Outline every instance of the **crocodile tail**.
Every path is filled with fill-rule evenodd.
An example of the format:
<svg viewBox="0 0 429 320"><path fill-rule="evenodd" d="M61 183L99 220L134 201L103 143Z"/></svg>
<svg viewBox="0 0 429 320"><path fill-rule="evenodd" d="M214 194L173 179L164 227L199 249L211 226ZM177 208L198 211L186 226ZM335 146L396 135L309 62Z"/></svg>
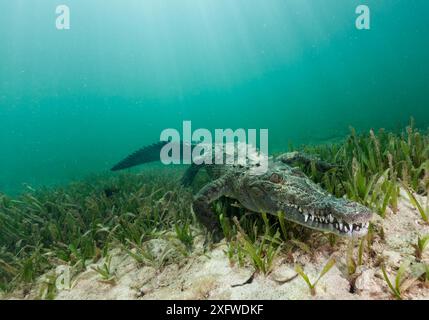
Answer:
<svg viewBox="0 0 429 320"><path fill-rule="evenodd" d="M133 153L122 160L111 168L111 171L117 171L136 166L142 164L161 160L160 159L160 155L161 149L170 142L162 141L145 147Z"/></svg>

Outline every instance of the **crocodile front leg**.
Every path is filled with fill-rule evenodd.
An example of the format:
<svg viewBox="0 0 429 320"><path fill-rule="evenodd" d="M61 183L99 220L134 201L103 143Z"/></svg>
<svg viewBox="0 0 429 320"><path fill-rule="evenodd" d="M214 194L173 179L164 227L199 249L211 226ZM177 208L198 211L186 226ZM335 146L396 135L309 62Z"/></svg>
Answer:
<svg viewBox="0 0 429 320"><path fill-rule="evenodd" d="M288 152L280 155L275 159L282 162L288 165L292 165L297 163L300 164L309 165L313 162L315 166L318 171L325 172L333 168L338 167L337 165L334 165L324 161L314 156L296 151L292 152Z"/></svg>
<svg viewBox="0 0 429 320"><path fill-rule="evenodd" d="M193 203L193 209L196 216L200 223L206 227L209 232L213 232L215 235L220 233L220 226L217 219L216 215L211 208L211 203L216 200L228 193L228 189L225 176L220 178L204 186L195 197Z"/></svg>

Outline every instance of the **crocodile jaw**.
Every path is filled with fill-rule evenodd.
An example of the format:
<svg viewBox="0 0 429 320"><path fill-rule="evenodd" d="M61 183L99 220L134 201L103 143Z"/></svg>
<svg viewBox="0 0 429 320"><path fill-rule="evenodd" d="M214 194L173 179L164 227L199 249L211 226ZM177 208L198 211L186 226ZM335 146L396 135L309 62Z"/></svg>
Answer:
<svg viewBox="0 0 429 320"><path fill-rule="evenodd" d="M354 202L343 199L330 198L331 203L328 205L324 204L320 209L314 208L310 208L306 206L301 206L294 204L286 204L284 210L286 219L312 229L320 231L333 233L345 237L361 237L367 234L370 220L372 216L372 212L367 208Z"/></svg>

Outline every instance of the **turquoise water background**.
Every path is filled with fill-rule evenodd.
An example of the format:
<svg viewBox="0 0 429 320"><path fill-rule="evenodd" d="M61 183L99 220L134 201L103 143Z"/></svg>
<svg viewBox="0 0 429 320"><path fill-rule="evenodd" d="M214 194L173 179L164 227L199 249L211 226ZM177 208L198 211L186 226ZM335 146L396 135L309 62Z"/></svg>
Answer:
<svg viewBox="0 0 429 320"><path fill-rule="evenodd" d="M26 183L35 186L63 183L107 170L125 155L146 144L158 141L160 132L167 127L181 129L182 121L191 119L193 128L269 128L270 150L286 149L289 143L318 143L346 135L350 124L360 131L383 127L398 131L413 115L419 127L429 126L429 63L429 2L425 0L188 0L128 0L120 1L90 0L1 0L0 9L0 192L15 193ZM357 30L355 26L355 8L361 3L371 8L371 30ZM55 29L55 7L60 4L69 5L71 12L71 30Z"/></svg>

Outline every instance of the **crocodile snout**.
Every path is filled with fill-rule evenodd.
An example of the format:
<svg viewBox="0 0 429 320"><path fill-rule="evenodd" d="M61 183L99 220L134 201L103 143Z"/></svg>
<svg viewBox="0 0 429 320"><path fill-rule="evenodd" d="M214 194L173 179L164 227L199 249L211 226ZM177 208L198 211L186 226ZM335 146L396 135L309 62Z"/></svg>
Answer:
<svg viewBox="0 0 429 320"><path fill-rule="evenodd" d="M286 207L285 211L290 213L291 220L313 229L337 234L341 236L356 237L362 236L366 234L368 230L369 222L372 217L372 211L368 208L358 203L345 199L330 196L319 202L315 202L301 206L293 204Z"/></svg>
<svg viewBox="0 0 429 320"><path fill-rule="evenodd" d="M329 208L330 214L334 217L333 224L334 228L341 234L348 235L355 235L353 234L361 235L367 233L368 226L373 214L370 209L356 202L351 201L346 199L340 198L341 199L336 199L330 203Z"/></svg>

